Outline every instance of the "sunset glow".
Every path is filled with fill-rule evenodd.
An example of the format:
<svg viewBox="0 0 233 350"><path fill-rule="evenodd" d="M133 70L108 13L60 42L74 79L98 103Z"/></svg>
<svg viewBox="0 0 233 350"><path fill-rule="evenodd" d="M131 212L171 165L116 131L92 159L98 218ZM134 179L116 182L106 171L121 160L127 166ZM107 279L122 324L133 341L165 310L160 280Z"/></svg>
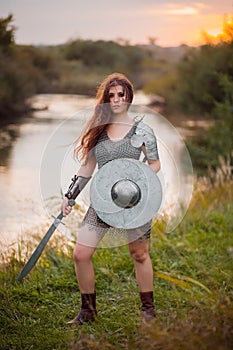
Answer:
<svg viewBox="0 0 233 350"><path fill-rule="evenodd" d="M196 46L203 42L203 31L213 36L221 35L224 16L233 12L233 0L208 0L204 1L186 0L155 1L149 0L134 0L134 2L119 0L114 3L104 0L93 7L93 0L83 2L75 0L60 1L48 0L44 2L31 2L27 0L1 0L1 14L5 16L12 12L15 20L16 32L16 42L22 44L61 44L73 39L108 40L120 40L134 44L145 44L149 42L148 38L155 37L157 45L164 46L176 46L183 44Z"/></svg>
<svg viewBox="0 0 233 350"><path fill-rule="evenodd" d="M203 30L200 36L200 44L207 42L214 44L216 44L223 41L223 42L227 42L232 41L233 37L233 15L223 16L221 25L215 26L217 27L210 26L209 29ZM226 31L226 27L227 25L227 29Z"/></svg>
<svg viewBox="0 0 233 350"><path fill-rule="evenodd" d="M216 37L224 33L222 33L222 28L215 28L213 29L208 31L208 34L212 36Z"/></svg>

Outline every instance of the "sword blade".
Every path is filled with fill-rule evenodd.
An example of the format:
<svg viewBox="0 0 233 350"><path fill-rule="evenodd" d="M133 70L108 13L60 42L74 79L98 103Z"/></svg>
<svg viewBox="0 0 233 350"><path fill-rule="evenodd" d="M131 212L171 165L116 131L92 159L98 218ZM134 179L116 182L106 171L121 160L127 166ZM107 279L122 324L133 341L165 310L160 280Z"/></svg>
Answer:
<svg viewBox="0 0 233 350"><path fill-rule="evenodd" d="M38 260L42 253L46 245L54 232L58 226L60 224L63 217L63 213L61 212L55 219L53 223L50 227L46 234L44 236L39 244L36 248L18 276L17 281L21 281L32 269Z"/></svg>

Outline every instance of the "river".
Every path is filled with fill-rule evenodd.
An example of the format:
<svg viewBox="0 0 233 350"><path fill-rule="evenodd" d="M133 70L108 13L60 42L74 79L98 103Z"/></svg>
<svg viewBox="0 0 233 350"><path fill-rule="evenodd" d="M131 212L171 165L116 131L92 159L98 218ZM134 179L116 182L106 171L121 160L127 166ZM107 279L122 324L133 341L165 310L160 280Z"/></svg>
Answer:
<svg viewBox="0 0 233 350"><path fill-rule="evenodd" d="M73 159L71 154L73 149L71 143L79 134L86 119L90 114L94 105L94 100L85 96L69 95L37 95L32 100L35 110L30 117L25 115L18 123L9 125L1 130L0 167L0 202L1 207L0 216L1 252L23 241L36 233L43 234L37 227L44 227L53 221L51 216L59 213L62 194L70 182L71 178L80 165ZM134 101L135 105L148 105L149 99L141 93L136 93ZM66 226L62 226L62 230L67 234L67 229L77 218L78 212L71 219L66 218ZM86 192L80 199L84 207L88 204L88 196ZM182 133L182 129L178 131Z"/></svg>

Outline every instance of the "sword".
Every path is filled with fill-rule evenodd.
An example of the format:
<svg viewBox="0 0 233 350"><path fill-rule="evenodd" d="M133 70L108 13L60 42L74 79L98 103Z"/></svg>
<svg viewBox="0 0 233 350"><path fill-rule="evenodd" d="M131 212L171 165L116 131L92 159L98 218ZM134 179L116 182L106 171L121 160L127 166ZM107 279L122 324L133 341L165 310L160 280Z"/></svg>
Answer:
<svg viewBox="0 0 233 350"><path fill-rule="evenodd" d="M39 244L36 248L18 276L17 281L21 281L32 269L35 265L42 253L46 245L54 232L57 228L60 223L62 223L63 215L62 211L55 219L54 221L47 232L44 236ZM70 199L68 203L70 207L75 205L75 201L74 199Z"/></svg>

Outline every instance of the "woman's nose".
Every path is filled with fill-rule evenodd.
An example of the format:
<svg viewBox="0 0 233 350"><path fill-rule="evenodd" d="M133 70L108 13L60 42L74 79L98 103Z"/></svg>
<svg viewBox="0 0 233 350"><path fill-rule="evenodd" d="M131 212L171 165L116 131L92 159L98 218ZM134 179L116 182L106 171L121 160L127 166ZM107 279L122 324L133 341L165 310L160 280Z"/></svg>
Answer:
<svg viewBox="0 0 233 350"><path fill-rule="evenodd" d="M114 102L118 102L119 101L119 97L118 94L115 94L114 97Z"/></svg>

